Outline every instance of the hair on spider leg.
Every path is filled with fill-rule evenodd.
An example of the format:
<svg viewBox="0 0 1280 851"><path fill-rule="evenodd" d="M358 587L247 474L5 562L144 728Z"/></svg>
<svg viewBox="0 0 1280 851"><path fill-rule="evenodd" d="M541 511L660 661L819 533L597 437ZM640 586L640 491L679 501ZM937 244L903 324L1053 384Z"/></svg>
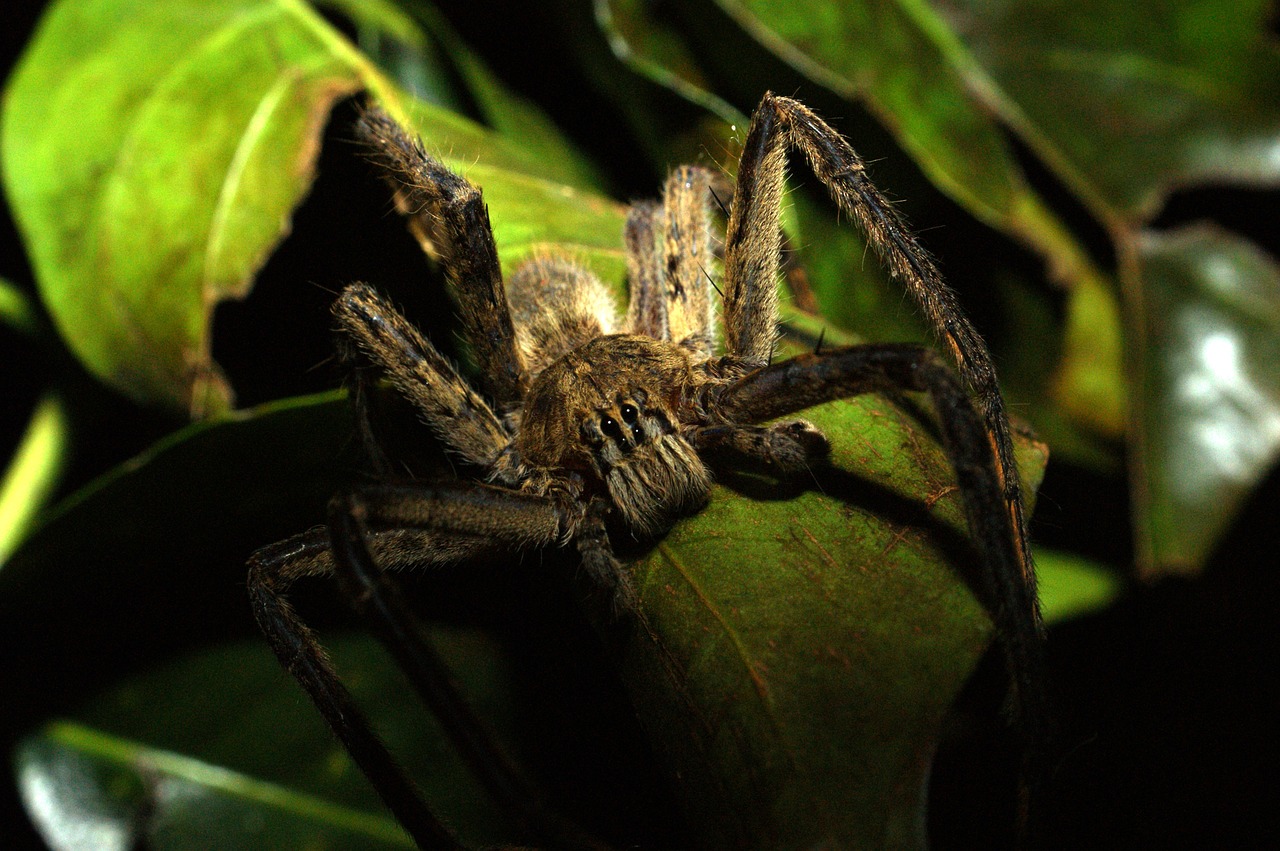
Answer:
<svg viewBox="0 0 1280 851"><path fill-rule="evenodd" d="M635 584L614 550L628 539L651 540L708 503L717 467L725 479L754 466L781 477L822 468L832 448L825 434L805 419L787 419L820 403L871 393L919 393L935 408L940 444L952 468L1009 673L1014 723L1029 744L1048 726L1040 622L1009 425L988 352L934 265L894 208L866 177L864 163L840 135L798 101L766 93L751 120L727 210L716 190L717 176L691 166L672 171L659 200L633 204L623 233L631 293L623 313L594 273L563 257L535 257L504 282L482 190L446 167L386 114L371 106L357 117L355 133L422 245L438 254L478 375L471 382L374 286L345 286L332 308L344 347L391 387L457 466L457 478L402 482L376 481L354 488L330 510L327 536L313 530L253 554L249 582L255 613L279 656L321 709L393 811L426 847L456 847L433 833L431 810L385 768L394 762L367 727L348 707L333 669L309 660L320 648L284 597L289 584L300 577L340 574L353 598L366 600L381 583L352 585L352 575L451 564L481 552L574 548L589 582L649 629ZM875 252L921 308L956 363L954 370L929 348L897 344L824 348L825 327L812 352L774 362L779 329L778 280L787 247L780 221L787 154L797 150L842 211L860 224ZM533 803L526 822L534 839L562 846L570 835L589 843L546 808ZM394 655L409 654L410 625L387 632ZM728 216L723 244L709 232L712 202ZM716 286L704 260L722 250L723 287ZM714 294L723 302L723 345L717 325Z"/></svg>

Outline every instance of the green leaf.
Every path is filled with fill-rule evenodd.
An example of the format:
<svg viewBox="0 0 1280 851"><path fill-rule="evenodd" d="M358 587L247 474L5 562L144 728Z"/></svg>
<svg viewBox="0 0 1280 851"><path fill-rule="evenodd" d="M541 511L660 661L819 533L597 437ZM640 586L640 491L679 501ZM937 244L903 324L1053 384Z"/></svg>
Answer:
<svg viewBox="0 0 1280 851"><path fill-rule="evenodd" d="M322 21L300 2L165 3L143 6L111 0L69 0L51 7L5 93L4 176L37 273L41 295L68 345L94 374L134 396L197 412L223 408L230 394L209 356L207 311L221 298L243 295L253 273L286 230L289 213L310 184L318 133L332 102L360 86L348 59L335 49Z"/></svg>
<svg viewBox="0 0 1280 851"><path fill-rule="evenodd" d="M433 5L425 0L408 0L402 9L381 1L370 3L359 0L344 0L332 3L361 25L358 44L382 67L392 70L400 86L420 98L460 113L472 101L486 125L505 137L519 139L523 150L537 158L542 176L585 190L600 185L600 177L593 166L537 105L508 91Z"/></svg>
<svg viewBox="0 0 1280 851"><path fill-rule="evenodd" d="M32 527L36 516L45 506L52 495L65 464L68 439L66 415L62 399L50 393L39 402L0 482L0 569Z"/></svg>
<svg viewBox="0 0 1280 851"><path fill-rule="evenodd" d="M651 16L647 5L637 0L594 0L595 15L598 25L605 34L616 57L638 73L658 84L673 91L720 119L720 124L743 129L747 124L747 116L712 91L695 58L686 47L680 35L658 24Z"/></svg>
<svg viewBox="0 0 1280 851"><path fill-rule="evenodd" d="M1144 298L1142 337L1137 346L1142 430L1137 459L1150 492L1138 503L1146 509L1138 519L1139 563L1150 573L1197 571L1236 514L1243 501L1280 455L1280 265L1253 244L1216 228L1201 225L1164 234L1145 232L1138 245L1140 278L1132 283Z"/></svg>
<svg viewBox="0 0 1280 851"><path fill-rule="evenodd" d="M1036 552L1036 565L1041 609L1047 624L1055 624L1102 610L1115 601L1123 590L1124 582L1116 571L1084 558L1067 553L1039 548Z"/></svg>
<svg viewBox="0 0 1280 851"><path fill-rule="evenodd" d="M1275 154L1280 125L1280 55L1266 25L1274 7L1264 0L1201 0L1197 2L1131 3L1120 0L956 3L950 19L996 88L977 92L1101 218L1137 224L1152 218L1173 188L1206 183L1280 181L1280 163Z"/></svg>
<svg viewBox="0 0 1280 851"><path fill-rule="evenodd" d="M708 846L775 848L922 846L922 805L941 722L992 636L989 619L966 586L963 522L952 472L928 427L877 396L821 406L804 413L833 441L832 467L784 484L744 473L724 473L706 508L694 519L681 523L640 563L637 574L649 629L630 638L620 665L638 710L666 758ZM1025 477L1038 482L1045 448L1023 443L1019 451Z"/></svg>
<svg viewBox="0 0 1280 851"><path fill-rule="evenodd" d="M413 844L390 817L369 812L355 811L214 765L72 723L58 722L21 744L15 757L18 782L31 816L44 841L53 849L95 848L123 850L144 842L151 849L190 848L195 841L203 848L310 847L413 848Z"/></svg>
<svg viewBox="0 0 1280 851"><path fill-rule="evenodd" d="M29 337L36 336L41 327L41 321L36 307L25 292L7 279L0 278L0 323Z"/></svg>
<svg viewBox="0 0 1280 851"><path fill-rule="evenodd" d="M148 847L303 847L413 847L356 767L263 641L232 643L195 653L118 684L86 705L70 720L54 722L19 748L16 771L28 807L46 839L79 830L144 840ZM393 752L402 754L432 807L471 842L496 843L514 834L511 822L493 805L383 649L369 636L329 637L327 645L345 681ZM509 737L516 717L512 683L498 647L476 631L435 628L430 638L475 708Z"/></svg>
<svg viewBox="0 0 1280 851"><path fill-rule="evenodd" d="M1058 407L1075 421L1098 435L1115 439L1125 434L1127 426L1129 384L1123 369L1124 345L1120 308L1110 281L1091 277L1081 279L1068 295L1062 355L1057 372L1052 378L1052 397Z"/></svg>
<svg viewBox="0 0 1280 851"><path fill-rule="evenodd" d="M515 257L541 242L563 241L571 251L614 258L612 277L620 279L621 208L535 176L552 171L541 152L507 142L463 119L399 96L375 67L301 0L176 0L140 7L122 0L63 0L51 7L6 91L3 138L5 181L37 275L41 296L68 346L93 374L133 398L199 415L224 409L232 396L210 354L209 325L216 302L245 295L257 271L287 230L289 217L310 186L321 133L333 102L366 87L372 90L454 164L480 162L494 218L508 224L497 233L503 250Z"/></svg>
<svg viewBox="0 0 1280 851"><path fill-rule="evenodd" d="M479 108L486 124L508 138L519 139L522 147L539 162L541 175L578 188L599 187L600 176L592 165L541 109L526 99L512 94L463 41L434 6L425 0L412 0L408 4L412 12L444 47L458 68Z"/></svg>
<svg viewBox="0 0 1280 851"><path fill-rule="evenodd" d="M201 573L173 576L174 565L198 564L241 582L246 551L225 552L229 533L267 536L289 534L291 523L305 529L322 515L326 499L344 482L353 423L345 398L336 392L273 403L189 426L111 470L45 512L0 574L0 613L27 641L39 639L40 618L58 610L49 588L84 590L91 598L95 593L118 593L116 572L128 573L139 586L159 582L184 588L214 577ZM95 612L95 616L109 617L110 612Z"/></svg>
<svg viewBox="0 0 1280 851"><path fill-rule="evenodd" d="M873 261L864 235L846 221L838 221L803 193L796 192L788 197L798 222L797 243L806 247L803 253L805 271L819 305L821 318L857 334L861 342L932 342L934 338L916 309L905 297L902 285L891 277L883 267Z"/></svg>

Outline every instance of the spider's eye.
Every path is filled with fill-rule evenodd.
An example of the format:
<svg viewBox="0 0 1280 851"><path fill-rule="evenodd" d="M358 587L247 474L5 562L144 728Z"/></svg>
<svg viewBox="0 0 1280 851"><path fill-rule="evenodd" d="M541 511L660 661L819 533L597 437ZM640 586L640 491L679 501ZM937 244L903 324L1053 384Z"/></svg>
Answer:
<svg viewBox="0 0 1280 851"><path fill-rule="evenodd" d="M621 435L621 430L619 424L611 417L606 416L602 418L601 427L603 432L608 436L616 438Z"/></svg>
<svg viewBox="0 0 1280 851"><path fill-rule="evenodd" d="M634 406L630 404L625 404L620 409L620 413L624 421L630 424L635 424L638 414L638 409Z"/></svg>

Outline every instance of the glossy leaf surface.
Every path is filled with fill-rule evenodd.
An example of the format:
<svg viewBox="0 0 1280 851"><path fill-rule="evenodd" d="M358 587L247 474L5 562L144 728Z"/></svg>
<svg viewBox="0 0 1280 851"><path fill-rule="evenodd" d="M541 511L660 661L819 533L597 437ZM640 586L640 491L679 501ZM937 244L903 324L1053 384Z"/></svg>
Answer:
<svg viewBox="0 0 1280 851"><path fill-rule="evenodd" d="M1154 216L1167 193L1176 187L1208 182L1275 182L1280 179L1280 163L1274 154L1280 125L1280 53L1265 32L1270 5L1262 0L1135 4L1112 0L970 3L963 0L943 12L1014 109L1001 109L1001 115L1097 213L1136 223ZM978 90L985 103L998 104L986 91Z"/></svg>
<svg viewBox="0 0 1280 851"><path fill-rule="evenodd" d="M154 848L203 847L413 847L365 780L264 644L250 640L196 653L121 684L86 705L73 721L54 722L24 744L17 757L18 780L27 804L46 838L57 848L85 847L68 841L74 836L97 836L94 847L133 847L141 841ZM347 635L327 642L347 683L370 714L382 737L402 755L434 806L472 842L497 842L511 826L494 808L429 715L424 714L403 677L373 638ZM509 734L515 704L497 647L476 633L436 629L431 637L478 710Z"/></svg>
<svg viewBox="0 0 1280 851"><path fill-rule="evenodd" d="M1280 454L1280 265L1251 243L1215 228L1200 226L1164 234L1146 233L1141 242L1141 282L1146 301L1142 371L1146 473L1151 488L1149 513L1141 520L1140 542L1149 549L1146 562L1184 573L1202 563L1252 489Z"/></svg>
<svg viewBox="0 0 1280 851"><path fill-rule="evenodd" d="M920 810L941 721L991 638L991 624L965 584L971 575L954 478L928 427L876 396L805 411L833 441L833 468L786 484L730 471L696 520L680 524L644 561L638 574L651 631L633 638L622 664L643 719L652 730L662 730L672 768L711 845L769 848L912 846L922 844ZM1045 460L1044 447L1021 446L1024 472L1034 485Z"/></svg>
<svg viewBox="0 0 1280 851"><path fill-rule="evenodd" d="M539 179L546 156L505 142L466 120L398 96L377 69L306 4L295 0L220 0L214 3L171 2L142 6L117 0L66 0L53 6L5 94L4 176L35 267L42 297L69 347L95 375L133 398L199 415L225 407L233 398L210 355L209 326L213 308L221 299L243 297L266 257L288 230L289 217L310 186L322 131L335 100L370 87L456 165L484 161L484 182L504 248L515 257L535 243L558 242L586 254L615 251L621 224L619 208L601 200L581 200L565 187ZM540 211L535 219L521 213L532 205ZM520 221L546 224L512 229Z"/></svg>

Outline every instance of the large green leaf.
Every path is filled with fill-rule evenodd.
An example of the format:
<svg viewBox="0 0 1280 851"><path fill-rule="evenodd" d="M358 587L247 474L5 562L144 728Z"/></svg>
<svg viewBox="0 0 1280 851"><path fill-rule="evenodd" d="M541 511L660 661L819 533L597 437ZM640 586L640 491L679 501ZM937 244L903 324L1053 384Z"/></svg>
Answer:
<svg viewBox="0 0 1280 851"><path fill-rule="evenodd" d="M51 7L6 91L3 141L5 182L35 267L42 297L69 347L95 375L134 398L198 414L224 408L232 396L210 354L209 323L218 300L244 296L261 264L288 229L289 218L311 184L322 130L333 102L360 89L372 89L457 166L483 161L487 187L502 247L515 257L535 242L561 242L585 254L616 252L621 226L620 208L536 177L549 171L547 154L507 142L466 120L399 96L376 68L301 0L178 0L150 5L118 0L63 0Z"/></svg>
<svg viewBox="0 0 1280 851"><path fill-rule="evenodd" d="M1210 226L1195 226L1168 233L1145 232L1140 244L1140 280L1133 282L1144 294L1140 371L1144 414L1139 458L1146 466L1143 479L1149 483L1148 510L1138 517L1138 542L1146 551L1141 563L1176 572L1194 571L1203 563L1254 486L1280 455L1280 265L1250 242Z"/></svg>
<svg viewBox="0 0 1280 851"><path fill-rule="evenodd" d="M871 397L810 410L805 415L833 439L833 467L785 484L743 473L725 475L698 519L678 525L640 565L639 578L649 629L634 636L621 661L639 710L669 758L709 846L776 848L912 846L923 843L921 813L932 755L943 718L991 638L990 621L965 584L964 530L954 480L929 428L881 398ZM1019 455L1033 486L1045 459L1043 447L1023 444Z"/></svg>
<svg viewBox="0 0 1280 851"><path fill-rule="evenodd" d="M1280 54L1266 28L1273 6L1263 0L1202 0L1198 2L1130 3L1119 0L1086 0L1085 4L1042 0L1035 2L957 3L948 18L997 88L977 91L1103 219L1123 219L1135 225L1156 215L1166 195L1176 187L1213 182L1278 182L1280 170L1274 151L1280 127Z"/></svg>
<svg viewBox="0 0 1280 851"><path fill-rule="evenodd" d="M33 822L50 849L64 851L80 848L125 849L144 841L148 848L169 849L190 848L194 840L203 848L234 849L250 847L381 848L413 848L413 844L390 817L350 809L183 755L72 723L58 722L21 744L15 758L17 777Z"/></svg>
<svg viewBox="0 0 1280 851"><path fill-rule="evenodd" d="M77 847L66 838L89 833L119 838L118 848L141 842L154 848L213 847L413 847L361 774L263 642L246 640L195 653L119 684L79 709L74 720L53 722L21 746L16 765L20 788L39 829L55 848ZM434 719L423 715L410 686L372 637L340 636L327 644L347 683L391 748L403 755L421 787L443 817L471 842L497 842L512 829L452 748ZM510 734L516 705L498 648L478 633L436 629L431 639L479 713Z"/></svg>

